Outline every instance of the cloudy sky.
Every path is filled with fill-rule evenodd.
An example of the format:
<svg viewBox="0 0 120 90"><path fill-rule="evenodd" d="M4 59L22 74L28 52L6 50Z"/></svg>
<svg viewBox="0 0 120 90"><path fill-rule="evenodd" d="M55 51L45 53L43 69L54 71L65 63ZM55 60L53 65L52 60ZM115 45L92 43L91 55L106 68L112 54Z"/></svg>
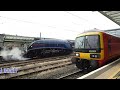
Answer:
<svg viewBox="0 0 120 90"><path fill-rule="evenodd" d="M78 34L92 29L95 28L102 30L118 28L120 28L119 26L98 12L96 10L95 12L89 11L0 11L0 34L7 34L24 36L39 37L41 32L42 37L47 38L67 39L69 39L74 40L75 38Z"/></svg>

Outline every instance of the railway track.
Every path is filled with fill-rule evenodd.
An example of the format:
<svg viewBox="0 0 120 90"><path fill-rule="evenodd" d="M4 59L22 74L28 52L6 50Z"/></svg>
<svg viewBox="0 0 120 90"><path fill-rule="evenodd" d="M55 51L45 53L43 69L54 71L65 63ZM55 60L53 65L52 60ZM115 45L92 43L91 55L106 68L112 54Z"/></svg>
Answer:
<svg viewBox="0 0 120 90"><path fill-rule="evenodd" d="M71 76L76 74L81 72L80 71L79 69L78 71L77 71L70 73L67 74L56 79L64 79Z"/></svg>
<svg viewBox="0 0 120 90"><path fill-rule="evenodd" d="M28 75L39 72L46 71L48 70L57 68L66 66L67 65L71 65L72 64L70 60L68 59L62 59L64 60L54 61L47 62L41 63L37 63L24 66L20 67L16 67L16 69L18 69L18 72L16 73L11 73L13 74L7 73L1 73L0 75L0 79L9 79L18 77ZM14 68L15 68L15 67L11 67Z"/></svg>
<svg viewBox="0 0 120 90"><path fill-rule="evenodd" d="M42 59L36 60L25 61L17 62L9 63L1 64L0 67L3 68L12 69L14 68L18 70L16 73L0 73L0 79L8 79L17 78L21 76L24 76L39 72L45 71L57 68L63 67L67 65L71 65L72 64L70 56L63 56L59 57L46 58L43 60L44 59L40 60Z"/></svg>
<svg viewBox="0 0 120 90"><path fill-rule="evenodd" d="M43 62L54 61L63 59L70 58L73 56L71 55L64 55L66 56L61 56L57 57L59 56L55 57L45 58L40 59L26 60L22 61L24 60L20 61L13 62L15 61L12 62L0 64L0 67L5 67L3 68L8 67L15 66L13 67L24 66L30 64L38 63Z"/></svg>
<svg viewBox="0 0 120 90"><path fill-rule="evenodd" d="M62 76L55 79L75 79L86 74L86 72L82 72L81 70L77 70L77 71L72 72Z"/></svg>

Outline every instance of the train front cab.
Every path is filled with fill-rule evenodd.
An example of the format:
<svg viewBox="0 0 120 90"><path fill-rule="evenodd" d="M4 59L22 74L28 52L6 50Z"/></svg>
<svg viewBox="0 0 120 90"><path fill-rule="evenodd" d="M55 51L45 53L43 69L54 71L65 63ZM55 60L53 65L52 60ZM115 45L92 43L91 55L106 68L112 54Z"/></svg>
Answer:
<svg viewBox="0 0 120 90"><path fill-rule="evenodd" d="M77 67L78 68L82 70L93 70L101 66L102 66L104 59L104 50L103 37L103 33L101 32L90 32L81 34L76 38L75 43L75 47L74 52L75 50L75 55L73 59L73 63L75 63Z"/></svg>

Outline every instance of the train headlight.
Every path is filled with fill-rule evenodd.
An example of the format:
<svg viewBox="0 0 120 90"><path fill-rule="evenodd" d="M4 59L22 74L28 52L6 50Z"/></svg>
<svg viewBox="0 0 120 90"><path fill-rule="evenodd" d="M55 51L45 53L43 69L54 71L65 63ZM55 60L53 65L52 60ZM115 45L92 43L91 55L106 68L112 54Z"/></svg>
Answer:
<svg viewBox="0 0 120 90"><path fill-rule="evenodd" d="M100 58L100 54L90 54L90 58Z"/></svg>
<svg viewBox="0 0 120 90"><path fill-rule="evenodd" d="M76 56L80 56L80 54L76 53Z"/></svg>

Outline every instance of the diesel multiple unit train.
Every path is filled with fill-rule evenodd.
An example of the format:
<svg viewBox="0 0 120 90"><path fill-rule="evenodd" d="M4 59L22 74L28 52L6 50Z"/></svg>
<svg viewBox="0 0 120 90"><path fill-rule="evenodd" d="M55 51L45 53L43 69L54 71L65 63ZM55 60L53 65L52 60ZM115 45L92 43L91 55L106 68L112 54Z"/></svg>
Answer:
<svg viewBox="0 0 120 90"><path fill-rule="evenodd" d="M72 53L73 50L71 45L70 42L69 42L66 40L52 39L44 39L42 40L37 40L31 43L27 50L26 54L24 56L28 58L32 58L36 57L34 58L38 57L36 58L49 56L56 55L63 55Z"/></svg>
<svg viewBox="0 0 120 90"><path fill-rule="evenodd" d="M97 31L92 31L94 32L90 31L92 32L86 32L81 34L76 37L75 42L75 47L74 49L75 55L72 59L72 62L76 64L77 68L78 68L84 71L85 70L92 70L97 69L97 68L102 66L114 59L120 57L120 38L106 33L105 32Z"/></svg>

